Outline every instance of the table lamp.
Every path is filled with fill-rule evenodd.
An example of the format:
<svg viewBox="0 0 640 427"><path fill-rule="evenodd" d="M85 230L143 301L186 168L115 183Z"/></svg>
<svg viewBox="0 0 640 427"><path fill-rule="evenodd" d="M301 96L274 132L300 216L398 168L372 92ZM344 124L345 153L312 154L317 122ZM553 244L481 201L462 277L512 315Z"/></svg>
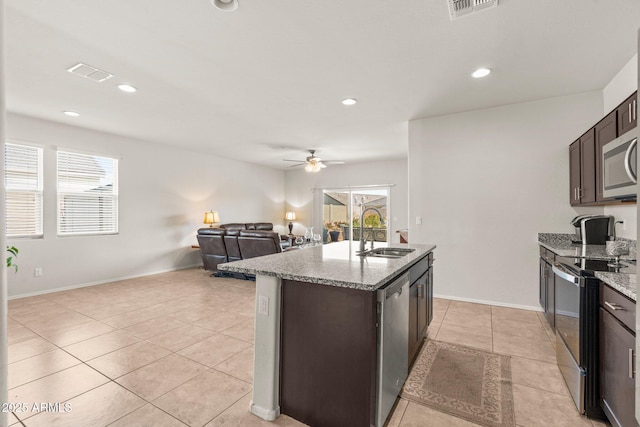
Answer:
<svg viewBox="0 0 640 427"><path fill-rule="evenodd" d="M289 231L289 235L292 236L293 222L296 218L296 216L295 212L287 212L286 215L286 220L290 221L288 225Z"/></svg>
<svg viewBox="0 0 640 427"><path fill-rule="evenodd" d="M217 211L208 211L210 212L205 212L203 223L205 224L209 224L210 228L212 228L214 223L219 223L220 219L219 215Z"/></svg>

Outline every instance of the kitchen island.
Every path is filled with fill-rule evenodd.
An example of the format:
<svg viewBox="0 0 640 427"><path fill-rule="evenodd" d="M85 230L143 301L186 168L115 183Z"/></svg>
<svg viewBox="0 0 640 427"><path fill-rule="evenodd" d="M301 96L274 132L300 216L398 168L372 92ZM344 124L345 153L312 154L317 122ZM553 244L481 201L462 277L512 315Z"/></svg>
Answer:
<svg viewBox="0 0 640 427"><path fill-rule="evenodd" d="M266 420L273 420L282 412L310 425L337 426L382 425L376 404L380 393L377 388L380 336L378 292L402 276L418 284L418 278L429 277L434 245L396 244L376 243L376 248L388 246L413 250L400 258L363 257L356 254L358 242L345 241L218 265L220 270L256 274L256 305L254 379L252 413ZM429 292L422 287L422 297L426 308ZM407 312L405 326L411 323Z"/></svg>

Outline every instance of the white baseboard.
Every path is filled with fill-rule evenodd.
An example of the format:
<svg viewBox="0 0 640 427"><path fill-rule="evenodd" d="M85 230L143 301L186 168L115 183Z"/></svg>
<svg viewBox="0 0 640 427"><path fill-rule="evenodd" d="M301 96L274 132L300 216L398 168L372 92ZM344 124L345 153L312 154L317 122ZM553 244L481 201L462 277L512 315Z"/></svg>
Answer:
<svg viewBox="0 0 640 427"><path fill-rule="evenodd" d="M17 299L48 294L63 291L93 286L118 281L131 279L170 272L199 267L203 264L198 263L196 264L174 268L166 269L134 275L112 278L96 281L83 283L69 286L50 289L28 293L9 296L7 300L12 300Z"/></svg>
<svg viewBox="0 0 640 427"><path fill-rule="evenodd" d="M480 304L498 306L500 307L513 308L534 311L543 312L542 307L507 303L503 302L482 300L470 298L457 297L457 296L438 295L434 294L434 297L444 299Z"/></svg>

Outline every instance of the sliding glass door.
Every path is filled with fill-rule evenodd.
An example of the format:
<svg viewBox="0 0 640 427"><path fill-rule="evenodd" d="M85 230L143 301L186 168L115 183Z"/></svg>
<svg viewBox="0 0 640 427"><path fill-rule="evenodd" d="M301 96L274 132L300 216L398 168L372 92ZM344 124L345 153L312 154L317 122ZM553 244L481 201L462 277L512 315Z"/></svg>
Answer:
<svg viewBox="0 0 640 427"><path fill-rule="evenodd" d="M337 189L323 189L323 220L324 242L332 242L346 240L360 240L360 223L363 211L365 212L364 221L364 237L368 240L383 242L390 241L388 226L389 210L389 187L363 187L359 188ZM376 210L382 215L381 219Z"/></svg>

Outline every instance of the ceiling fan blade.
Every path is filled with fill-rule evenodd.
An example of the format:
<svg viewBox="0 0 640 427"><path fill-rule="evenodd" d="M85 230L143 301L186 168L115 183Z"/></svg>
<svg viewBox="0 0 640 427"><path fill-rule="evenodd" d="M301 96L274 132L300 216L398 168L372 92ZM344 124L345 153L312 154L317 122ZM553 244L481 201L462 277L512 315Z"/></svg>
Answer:
<svg viewBox="0 0 640 427"><path fill-rule="evenodd" d="M332 161L322 161L323 163L328 164L345 164L345 161L334 160Z"/></svg>
<svg viewBox="0 0 640 427"><path fill-rule="evenodd" d="M299 163L288 166L290 167L296 167L301 166L306 164L306 162L301 162L303 163Z"/></svg>
<svg viewBox="0 0 640 427"><path fill-rule="evenodd" d="M282 161L293 162L300 163L304 163L307 161L303 160L296 160L286 159L282 159Z"/></svg>

